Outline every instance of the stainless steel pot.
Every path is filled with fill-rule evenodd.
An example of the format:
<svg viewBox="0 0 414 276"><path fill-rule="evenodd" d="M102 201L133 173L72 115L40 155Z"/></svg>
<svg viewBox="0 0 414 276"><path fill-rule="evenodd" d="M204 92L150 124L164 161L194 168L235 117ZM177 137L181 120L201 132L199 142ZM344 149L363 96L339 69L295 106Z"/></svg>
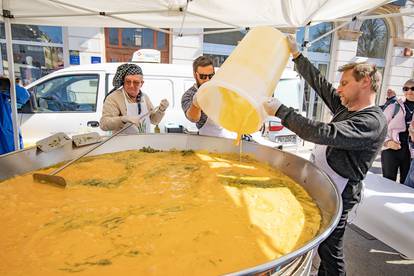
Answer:
<svg viewBox="0 0 414 276"><path fill-rule="evenodd" d="M327 175L310 162L292 154L250 142L243 142L241 146L243 153L253 154L259 161L268 163L281 171L303 186L316 202L322 213L322 224L318 235L300 248L275 260L237 272L232 273L228 275L251 275L267 271L269 275L276 273L280 275L287 275L282 272L296 263L295 271L308 271L310 267L310 252L330 234L338 223L342 209L342 203L340 195L335 186ZM206 150L214 152L239 152L240 148L234 145L233 140L195 135L171 134L148 134L146 135L125 135L117 137L107 143L89 155L95 155L142 148L144 146L149 146L156 149L167 150L171 149L184 150ZM0 180L49 166L57 163L75 158L91 146L76 148L70 143L53 151L45 153L38 150L34 147L0 156Z"/></svg>

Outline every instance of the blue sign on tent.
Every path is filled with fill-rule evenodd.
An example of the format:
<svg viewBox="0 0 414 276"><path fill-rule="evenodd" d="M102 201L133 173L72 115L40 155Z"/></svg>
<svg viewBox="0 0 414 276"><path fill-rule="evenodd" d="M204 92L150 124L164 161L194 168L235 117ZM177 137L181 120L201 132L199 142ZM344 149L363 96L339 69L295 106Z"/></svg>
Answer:
<svg viewBox="0 0 414 276"><path fill-rule="evenodd" d="M91 63L93 64L97 63L101 63L101 57L99 56L91 56Z"/></svg>

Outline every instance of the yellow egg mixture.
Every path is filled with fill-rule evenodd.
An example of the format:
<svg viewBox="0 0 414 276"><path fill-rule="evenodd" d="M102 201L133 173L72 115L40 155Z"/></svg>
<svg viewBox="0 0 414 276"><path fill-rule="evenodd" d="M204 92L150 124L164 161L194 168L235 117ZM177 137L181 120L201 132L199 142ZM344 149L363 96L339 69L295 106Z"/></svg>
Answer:
<svg viewBox="0 0 414 276"><path fill-rule="evenodd" d="M31 173L0 182L0 275L218 275L248 268L279 257L301 246L316 235L320 227L321 217L319 209L304 189L279 171L244 155L240 163L239 155L186 151L154 152L148 151L127 151L82 159L60 173L69 183L66 189L33 182ZM53 167L39 172L46 173L51 172Z"/></svg>
<svg viewBox="0 0 414 276"><path fill-rule="evenodd" d="M221 107L219 120L219 124L229 130L237 133L236 144L237 146L240 142L241 136L243 134L250 134L256 132L261 125L259 115L255 107L245 99L234 92L219 86L219 92L221 95L222 102ZM244 112L239 112L242 110Z"/></svg>

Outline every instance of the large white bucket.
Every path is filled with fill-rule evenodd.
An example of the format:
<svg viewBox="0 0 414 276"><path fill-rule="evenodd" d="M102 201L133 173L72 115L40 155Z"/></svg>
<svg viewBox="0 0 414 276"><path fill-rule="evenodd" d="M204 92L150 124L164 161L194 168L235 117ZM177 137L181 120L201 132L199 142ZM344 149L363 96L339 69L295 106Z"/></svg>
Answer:
<svg viewBox="0 0 414 276"><path fill-rule="evenodd" d="M226 129L241 134L249 134L257 131L261 126L266 116L262 106L264 99L272 95L286 65L289 55L289 51L286 38L281 32L272 27L256 27L249 31L248 33L227 59L212 79L201 86L197 94L197 99L200 106L205 113L214 121Z"/></svg>

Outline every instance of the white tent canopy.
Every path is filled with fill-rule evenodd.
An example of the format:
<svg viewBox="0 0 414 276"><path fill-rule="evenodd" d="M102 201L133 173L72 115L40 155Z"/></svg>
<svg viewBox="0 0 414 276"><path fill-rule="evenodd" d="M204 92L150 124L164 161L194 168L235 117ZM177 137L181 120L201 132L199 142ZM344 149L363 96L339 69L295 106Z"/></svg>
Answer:
<svg viewBox="0 0 414 276"><path fill-rule="evenodd" d="M233 28L238 29L266 25L280 28L289 27L301 27L313 22L326 22L336 20L340 18L364 14L391 1L387 0L267 0L150 0L0 0L3 12L0 20L4 21L6 37L9 75L11 82L12 116L16 149L18 149L17 113L14 80L14 65L12 51L11 24L20 24L92 27L144 27L172 34L172 31L160 28L175 29L173 34L182 35L182 28Z"/></svg>
<svg viewBox="0 0 414 276"><path fill-rule="evenodd" d="M60 0L10 0L9 7L5 7L6 0L2 0L3 10L10 10L11 23L43 25L104 27L146 27L154 29L163 28L240 28L268 25L278 27L299 27L307 25L310 21L328 21L357 14L362 11L368 10L382 5L391 1L377 0L289 0L158 0Z"/></svg>

